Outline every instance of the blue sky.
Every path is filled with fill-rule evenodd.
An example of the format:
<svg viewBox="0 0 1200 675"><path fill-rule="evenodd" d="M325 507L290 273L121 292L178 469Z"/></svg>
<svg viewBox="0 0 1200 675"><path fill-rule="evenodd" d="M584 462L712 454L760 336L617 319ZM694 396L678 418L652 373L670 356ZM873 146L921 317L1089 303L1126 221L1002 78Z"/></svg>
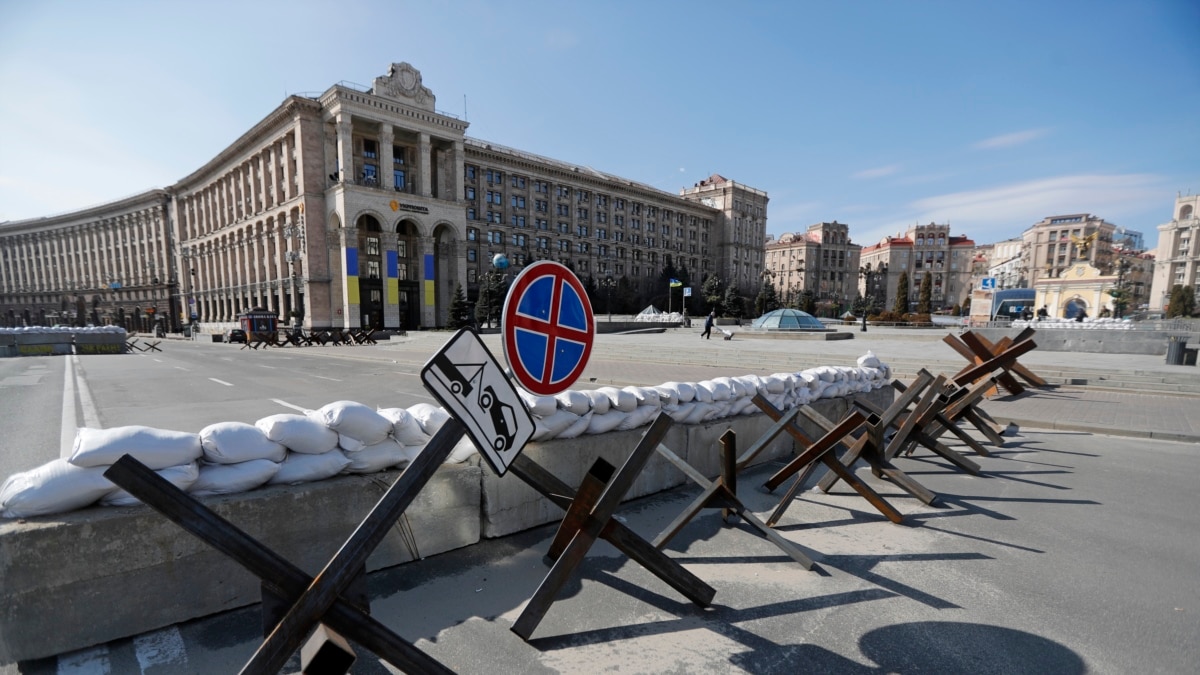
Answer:
<svg viewBox="0 0 1200 675"><path fill-rule="evenodd" d="M319 93L340 80L368 85L393 62L410 61L437 96L437 108L470 121L469 136L605 171L675 192L715 172L770 193L768 232L777 235L831 219L850 224L853 241L866 245L917 222L950 222L952 231L985 243L1012 237L1048 215L1087 212L1144 233L1153 247L1157 225L1170 220L1175 193L1200 190L1200 4L1191 0L1008 2L411 2L177 2L0 1L0 222L60 213L170 184L200 167L293 93Z"/></svg>

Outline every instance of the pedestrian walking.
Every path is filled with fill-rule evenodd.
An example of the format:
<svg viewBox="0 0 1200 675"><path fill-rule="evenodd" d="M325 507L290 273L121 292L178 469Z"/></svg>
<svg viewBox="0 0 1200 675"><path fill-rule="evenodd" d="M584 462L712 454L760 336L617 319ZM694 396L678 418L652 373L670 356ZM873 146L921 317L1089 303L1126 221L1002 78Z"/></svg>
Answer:
<svg viewBox="0 0 1200 675"><path fill-rule="evenodd" d="M715 310L712 310L706 318L704 326L704 330L701 335L702 338L711 339L711 332L715 322Z"/></svg>

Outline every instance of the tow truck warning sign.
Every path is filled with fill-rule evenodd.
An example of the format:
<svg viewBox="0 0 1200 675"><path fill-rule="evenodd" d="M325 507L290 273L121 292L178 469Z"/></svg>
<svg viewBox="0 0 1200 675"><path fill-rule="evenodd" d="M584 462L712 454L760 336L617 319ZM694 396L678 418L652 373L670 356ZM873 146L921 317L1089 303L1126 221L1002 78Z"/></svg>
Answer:
<svg viewBox="0 0 1200 675"><path fill-rule="evenodd" d="M422 368L421 378L425 386L443 405L446 409L463 423L476 446L496 474L502 477L535 432L535 423L523 401L499 364L473 330L461 329Z"/></svg>

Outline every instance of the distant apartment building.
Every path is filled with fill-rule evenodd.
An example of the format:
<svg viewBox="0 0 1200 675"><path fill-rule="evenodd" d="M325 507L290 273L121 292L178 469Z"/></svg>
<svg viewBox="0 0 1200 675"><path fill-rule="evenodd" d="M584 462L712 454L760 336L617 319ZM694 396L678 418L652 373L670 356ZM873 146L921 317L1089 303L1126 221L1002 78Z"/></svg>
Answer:
<svg viewBox="0 0 1200 675"><path fill-rule="evenodd" d="M1018 237L980 247L976 250L977 255L984 255L987 262L986 276L995 279L997 289L1024 288L1027 281L1024 274L1025 270L1021 262L1024 245L1024 240ZM978 287L974 282L972 287Z"/></svg>
<svg viewBox="0 0 1200 675"><path fill-rule="evenodd" d="M1159 238L1156 258L1148 302L1150 309L1161 310L1168 304L1171 291L1174 286L1191 286L1200 297L1200 195L1177 195L1171 221L1158 226Z"/></svg>
<svg viewBox="0 0 1200 675"><path fill-rule="evenodd" d="M1072 214L1047 217L1028 228L1022 234L1023 245L1020 275L1029 280L1030 287L1041 279L1058 277L1077 262L1084 261L1099 269L1108 269L1113 263L1113 236L1117 229L1115 225L1090 214Z"/></svg>
<svg viewBox="0 0 1200 675"><path fill-rule="evenodd" d="M766 280L774 286L782 302L791 305L798 304L800 296L804 291L811 291L818 304L841 311L847 309L856 296L859 259L862 247L851 242L848 225L835 221L813 224L803 233L785 233L777 239L767 237L765 247L765 260Z"/></svg>
<svg viewBox="0 0 1200 675"><path fill-rule="evenodd" d="M612 276L645 293L654 293L664 271L686 272L694 284L715 273L751 294L760 283L768 201L767 193L715 175L676 195L611 174L466 137L467 122L435 109L435 97L412 65L398 62L368 88L337 83L319 96L291 96L209 162L173 185L119 201L58 216L0 223L0 324L113 322L138 331L160 323L173 330L186 323L227 324L252 307L268 308L312 328L411 328L444 326L458 284L473 298L496 253L511 260L510 275L535 260L555 260L570 266L586 284Z"/></svg>
<svg viewBox="0 0 1200 675"><path fill-rule="evenodd" d="M931 275L932 302L935 311L966 303L971 289L971 263L976 243L968 237L951 235L949 224L930 224L911 226L904 234L885 238L878 243L862 248L861 264L864 269L869 264L874 271L886 267L886 300L883 308L891 310L894 306L901 275L907 273L909 285L905 303L909 311L915 310L919 297L919 290L925 275Z"/></svg>

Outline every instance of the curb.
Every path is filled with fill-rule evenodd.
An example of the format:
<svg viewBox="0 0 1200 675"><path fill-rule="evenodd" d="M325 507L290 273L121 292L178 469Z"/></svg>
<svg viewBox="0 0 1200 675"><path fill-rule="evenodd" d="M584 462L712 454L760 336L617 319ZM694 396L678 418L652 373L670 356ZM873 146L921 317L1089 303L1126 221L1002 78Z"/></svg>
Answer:
<svg viewBox="0 0 1200 675"><path fill-rule="evenodd" d="M1081 432L1091 434L1150 439L1179 442L1200 443L1200 434L1193 434L1159 431L1159 432L1136 429L1091 426L1065 422L1057 422L1041 420L1031 420L1014 418L997 415L995 419L999 422L1016 425L1022 428L1044 429Z"/></svg>

